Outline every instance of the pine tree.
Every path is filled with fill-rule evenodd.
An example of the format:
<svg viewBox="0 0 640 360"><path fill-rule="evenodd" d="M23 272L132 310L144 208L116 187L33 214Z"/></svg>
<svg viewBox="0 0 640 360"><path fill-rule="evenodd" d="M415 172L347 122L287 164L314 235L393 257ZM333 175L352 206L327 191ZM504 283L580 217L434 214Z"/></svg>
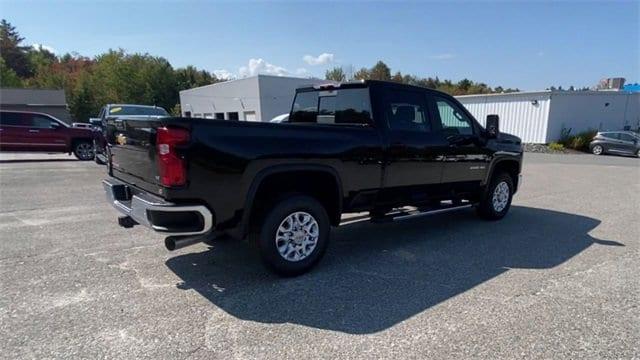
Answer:
<svg viewBox="0 0 640 360"><path fill-rule="evenodd" d="M27 55L29 47L20 45L24 40L10 23L3 18L0 22L0 55L8 68L12 69L19 77L24 78L32 76L33 74Z"/></svg>

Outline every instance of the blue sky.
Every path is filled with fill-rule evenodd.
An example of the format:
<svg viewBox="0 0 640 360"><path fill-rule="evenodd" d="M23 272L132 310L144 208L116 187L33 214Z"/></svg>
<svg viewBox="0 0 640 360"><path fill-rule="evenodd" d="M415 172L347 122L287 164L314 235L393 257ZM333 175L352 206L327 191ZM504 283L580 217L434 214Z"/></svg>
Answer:
<svg viewBox="0 0 640 360"><path fill-rule="evenodd" d="M41 44L53 48L58 53L75 52L92 57L111 48L123 48L130 52L145 52L167 58L175 68L191 64L211 71L223 70L236 76L260 72L323 77L325 69L334 66L370 67L379 59L385 61L392 69L421 76L436 76L458 80L466 78L487 83L492 86L515 87L525 90L538 90L554 85L592 86L602 77L623 76L630 82L640 82L640 2L463 2L441 3L417 2L300 3L138 2L40 2L0 0L0 16L11 22L30 44Z"/></svg>

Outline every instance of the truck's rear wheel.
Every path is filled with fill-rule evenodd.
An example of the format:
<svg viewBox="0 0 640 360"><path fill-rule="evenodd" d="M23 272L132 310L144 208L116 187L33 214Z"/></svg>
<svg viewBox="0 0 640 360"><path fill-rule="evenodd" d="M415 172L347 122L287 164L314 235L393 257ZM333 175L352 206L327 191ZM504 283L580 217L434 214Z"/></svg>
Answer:
<svg viewBox="0 0 640 360"><path fill-rule="evenodd" d="M311 197L303 195L297 195L283 199L274 205L264 218L259 228L256 241L260 255L264 263L275 272L284 276L293 276L301 274L312 268L323 256L329 242L330 224L328 216L325 209L318 201Z"/></svg>
<svg viewBox="0 0 640 360"><path fill-rule="evenodd" d="M513 180L509 174L503 172L494 175L484 195L477 208L478 214L482 217L488 220L498 220L504 217L507 213L510 207L514 189Z"/></svg>

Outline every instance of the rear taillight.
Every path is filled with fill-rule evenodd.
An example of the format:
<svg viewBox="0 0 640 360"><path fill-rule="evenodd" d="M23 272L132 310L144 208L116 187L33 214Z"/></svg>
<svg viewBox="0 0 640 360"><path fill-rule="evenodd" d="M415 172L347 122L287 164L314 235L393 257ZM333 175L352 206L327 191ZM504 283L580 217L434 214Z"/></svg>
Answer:
<svg viewBox="0 0 640 360"><path fill-rule="evenodd" d="M185 185L187 180L186 166L185 160L176 152L176 147L188 143L189 139L189 134L188 130L177 128L172 128L162 127L157 129L156 148L158 159L158 166L160 182L163 186L169 187Z"/></svg>

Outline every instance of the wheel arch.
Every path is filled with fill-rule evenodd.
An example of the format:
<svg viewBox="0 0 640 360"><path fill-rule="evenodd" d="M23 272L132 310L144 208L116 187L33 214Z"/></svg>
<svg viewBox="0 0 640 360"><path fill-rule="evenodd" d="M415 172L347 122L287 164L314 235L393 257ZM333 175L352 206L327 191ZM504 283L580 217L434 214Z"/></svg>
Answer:
<svg viewBox="0 0 640 360"><path fill-rule="evenodd" d="M274 199L279 195L289 192L297 192L309 194L321 202L327 211L332 225L339 225L342 209L343 191L341 179L337 171L333 168L326 165L304 164L293 164L289 165L275 165L264 169L258 172L247 191L243 213L240 225L240 236L244 237L248 234L253 220L255 220L257 203L262 200ZM279 186L277 192L266 196L266 192L278 180L283 179L285 175L291 175L297 174L294 180ZM332 180L328 188L318 190L318 180ZM313 179L310 184L306 184L303 180ZM325 197L319 196L319 193L329 195ZM285 186L295 184L292 188Z"/></svg>
<svg viewBox="0 0 640 360"><path fill-rule="evenodd" d="M518 158L509 156L496 159L493 163L488 173L483 185L488 185L495 174L503 171L507 173L511 176L513 182L514 188L514 193L518 190L519 186L519 175L521 171L521 158Z"/></svg>
<svg viewBox="0 0 640 360"><path fill-rule="evenodd" d="M73 151L77 143L82 142L86 142L92 145L93 147L93 138L89 137L72 137L70 143L71 147L71 151Z"/></svg>

